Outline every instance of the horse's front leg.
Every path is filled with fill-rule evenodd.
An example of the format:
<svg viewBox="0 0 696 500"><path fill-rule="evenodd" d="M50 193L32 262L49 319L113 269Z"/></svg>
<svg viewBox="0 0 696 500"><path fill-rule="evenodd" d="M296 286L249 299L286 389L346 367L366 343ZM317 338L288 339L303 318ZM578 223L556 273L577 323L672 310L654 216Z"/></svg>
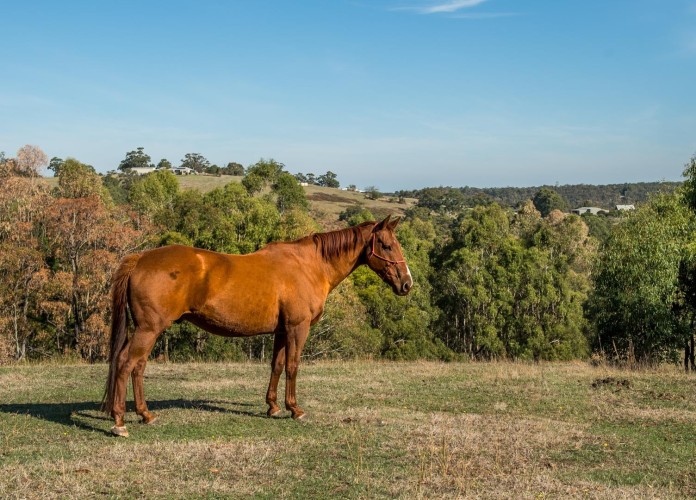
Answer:
<svg viewBox="0 0 696 500"><path fill-rule="evenodd" d="M298 406L296 398L296 380L301 354L309 333L310 324L307 322L294 327L288 328L286 342L286 377L285 400L285 406L292 414L292 418L297 420L302 419L305 415L304 411Z"/></svg>
<svg viewBox="0 0 696 500"><path fill-rule="evenodd" d="M271 375L266 397L266 401L269 406L267 414L271 417L276 417L281 414L281 410L277 404L277 386L281 375L285 366L285 359L286 335L277 332L274 337L273 353L271 363Z"/></svg>

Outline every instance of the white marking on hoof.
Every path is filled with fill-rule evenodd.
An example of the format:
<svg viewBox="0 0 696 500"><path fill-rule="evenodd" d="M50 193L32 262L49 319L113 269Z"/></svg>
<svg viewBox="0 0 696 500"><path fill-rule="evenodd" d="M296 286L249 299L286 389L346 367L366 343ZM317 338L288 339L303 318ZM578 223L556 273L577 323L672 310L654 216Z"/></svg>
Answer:
<svg viewBox="0 0 696 500"><path fill-rule="evenodd" d="M142 423L149 425L153 424L157 422L159 418L158 416L154 416L149 420L147 421L143 420Z"/></svg>
<svg viewBox="0 0 696 500"><path fill-rule="evenodd" d="M307 415L308 414L304 413L296 417L292 417L297 421L303 421Z"/></svg>
<svg viewBox="0 0 696 500"><path fill-rule="evenodd" d="M120 427L118 426L114 426L111 428L111 432L114 436L123 437L127 437L130 435L129 434L126 427L124 426Z"/></svg>
<svg viewBox="0 0 696 500"><path fill-rule="evenodd" d="M270 415L271 418L277 418L281 417L282 413L282 410L278 409L280 410L278 410Z"/></svg>

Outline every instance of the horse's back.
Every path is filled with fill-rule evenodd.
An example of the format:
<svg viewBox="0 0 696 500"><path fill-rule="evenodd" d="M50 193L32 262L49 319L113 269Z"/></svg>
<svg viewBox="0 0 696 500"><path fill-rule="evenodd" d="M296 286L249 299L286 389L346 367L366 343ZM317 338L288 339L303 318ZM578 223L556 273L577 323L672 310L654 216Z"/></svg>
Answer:
<svg viewBox="0 0 696 500"><path fill-rule="evenodd" d="M130 290L131 307L136 317L152 318L166 325L181 318L188 320L214 333L226 335L252 335L277 331L284 314L310 314L324 303L320 293L310 294L306 281L308 275L303 270L302 252L290 245L272 245L249 255L231 255L178 245L172 245L142 252L131 276ZM288 310L288 302L295 299L309 294L316 297L317 305L301 305Z"/></svg>

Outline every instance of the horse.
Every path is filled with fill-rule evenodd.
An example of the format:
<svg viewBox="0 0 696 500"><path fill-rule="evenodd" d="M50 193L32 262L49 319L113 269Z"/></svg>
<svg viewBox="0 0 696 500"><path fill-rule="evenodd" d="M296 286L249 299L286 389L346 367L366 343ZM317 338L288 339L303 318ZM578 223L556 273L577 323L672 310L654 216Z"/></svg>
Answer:
<svg viewBox="0 0 696 500"><path fill-rule="evenodd" d="M109 371L101 409L115 420L111 434L124 437L129 436L124 421L126 409L126 385L131 375L136 411L144 424L152 424L158 417L148 410L144 394L143 378L148 357L159 335L174 322L187 321L211 333L229 337L274 334L270 381L266 396L269 417L278 417L282 413L277 403L277 385L284 368L286 373L285 404L293 419L300 420L306 415L296 401L296 380L301 354L311 326L321 318L328 294L360 265L367 265L399 296L406 296L412 288L413 279L395 234L400 219L388 216L380 222L367 222L345 229L310 235L291 242L275 242L247 255L232 255L180 245L167 246L127 255L112 276L112 315L110 339ZM128 337L128 309L136 330Z"/></svg>

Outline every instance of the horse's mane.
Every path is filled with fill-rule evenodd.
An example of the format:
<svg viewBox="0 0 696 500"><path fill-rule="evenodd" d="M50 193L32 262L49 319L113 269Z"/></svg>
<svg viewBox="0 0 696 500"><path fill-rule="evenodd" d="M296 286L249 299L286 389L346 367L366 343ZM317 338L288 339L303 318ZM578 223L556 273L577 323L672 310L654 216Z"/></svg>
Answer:
<svg viewBox="0 0 696 500"><path fill-rule="evenodd" d="M366 226L370 226L375 224L375 222L365 222L358 225L344 229L321 233L315 233L310 236L317 248L321 253L323 259L327 261L339 256L344 252L353 250L359 246L364 245L364 241L362 228Z"/></svg>

